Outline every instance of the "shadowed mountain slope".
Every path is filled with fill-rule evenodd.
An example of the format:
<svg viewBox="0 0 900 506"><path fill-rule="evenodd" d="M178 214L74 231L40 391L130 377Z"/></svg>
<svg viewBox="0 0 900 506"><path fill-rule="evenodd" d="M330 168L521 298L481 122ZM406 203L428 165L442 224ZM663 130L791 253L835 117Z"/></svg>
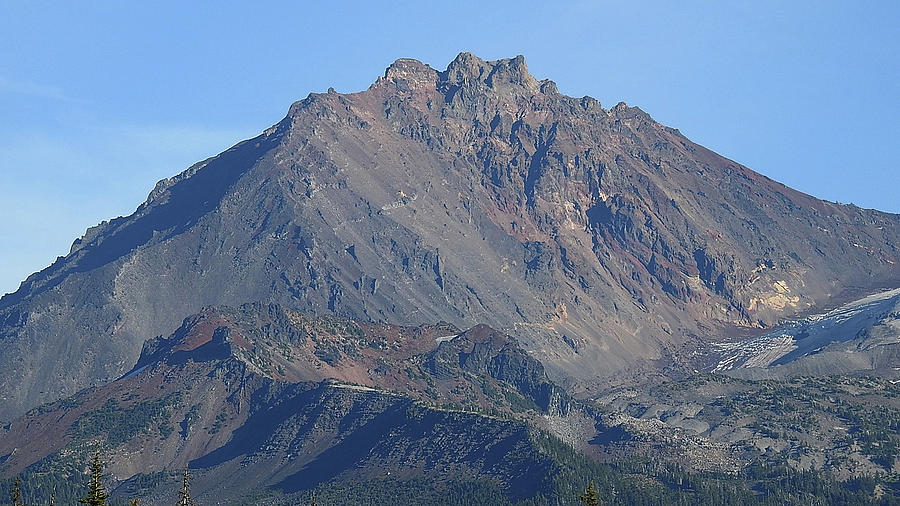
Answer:
<svg viewBox="0 0 900 506"><path fill-rule="evenodd" d="M638 109L621 104L606 110L594 99L562 96L551 81L532 78L522 57L488 62L463 52L442 73L414 60L399 59L366 92L314 94L292 105L286 118L263 133L160 183L134 214L95 226L73 244L71 253L26 280L17 292L0 299L0 419L8 419L37 404L124 373L137 358L144 338L170 332L183 318L207 306L269 300L314 313L414 325L445 321L466 329L479 322L514 334L560 383L582 394L656 370L671 375L695 365L687 358L703 339L717 338L730 326L759 327L836 301L847 293L900 284L900 216L826 202L799 193L695 144Z"/></svg>

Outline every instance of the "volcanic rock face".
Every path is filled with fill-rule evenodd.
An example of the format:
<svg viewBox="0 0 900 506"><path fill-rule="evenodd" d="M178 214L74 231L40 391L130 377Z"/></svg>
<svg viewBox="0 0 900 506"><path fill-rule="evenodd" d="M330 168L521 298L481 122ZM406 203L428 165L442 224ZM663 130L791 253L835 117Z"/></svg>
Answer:
<svg viewBox="0 0 900 506"><path fill-rule="evenodd" d="M146 337L171 332L184 317L206 306L269 300L306 311L403 324L449 322L465 329L480 322L514 333L553 376L581 392L628 379L628 373L689 365L678 355L730 325L760 326L829 302L849 289L869 289L892 284L899 276L900 217L821 201L786 187L695 144L638 109L619 104L606 110L594 99L562 96L551 81L532 78L522 57L489 62L463 52L442 73L414 60L398 60L366 92L314 94L292 106L286 118L262 134L159 184L134 214L98 225L73 244L72 251L0 301L0 419L7 419L44 400L60 397L93 382L120 375L133 364Z"/></svg>

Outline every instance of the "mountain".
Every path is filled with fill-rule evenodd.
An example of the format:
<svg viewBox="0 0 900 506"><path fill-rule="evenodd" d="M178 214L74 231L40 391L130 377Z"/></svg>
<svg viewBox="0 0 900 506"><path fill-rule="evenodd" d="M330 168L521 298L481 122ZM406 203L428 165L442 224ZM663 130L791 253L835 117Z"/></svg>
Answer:
<svg viewBox="0 0 900 506"><path fill-rule="evenodd" d="M306 315L275 304L210 308L187 318L170 337L148 340L135 367L120 379L35 408L0 429L0 476L21 476L25 502L42 505L53 493L58 503L70 504L83 495L87 459L99 448L105 465L104 483L113 493L113 505L138 496L147 504L174 504L182 470L190 469L192 494L200 504L310 504L314 496L321 504L368 504L575 505L586 484L593 480L606 503L634 505L671 504L889 504L900 492L885 488L897 484L851 472L846 480L770 465L741 468L738 459L754 449L773 460L768 448L783 444L770 436L776 430L798 431L794 415L768 384L763 386L715 376L638 393L626 393L603 399L606 406L618 405L615 415L574 400L548 379L540 364L521 349L516 339L482 325L461 332L447 324L409 327ZM851 466L868 474L892 465L898 448L879 424L895 423L897 386L851 380L792 386L789 404L814 404L823 423L801 421L814 430L792 445L803 466L823 460L836 470ZM877 395L890 398L880 413L857 409L861 389L866 389L866 401ZM703 423L714 423L714 445L680 433ZM840 465L842 440L849 434L862 445ZM848 417L866 430L835 431L828 423ZM0 497L8 497L12 484L0 479ZM833 396L826 407L817 402L825 391ZM734 394L736 400L722 403L721 392ZM756 429L770 434L766 439L753 438ZM625 414L643 408L640 419ZM737 412L738 421L722 413L726 410ZM749 423L748 416L760 415L759 423Z"/></svg>
<svg viewBox="0 0 900 506"><path fill-rule="evenodd" d="M522 57L487 62L463 52L441 72L412 59L397 60L366 92L313 94L291 106L286 117L263 133L160 183L133 214L94 226L72 244L71 251L0 300L0 419L9 420L36 405L121 376L138 360L145 339L168 334L186 317L208 307L266 301L310 313L414 326L444 321L463 329L482 323L512 335L566 391L582 396L655 376L676 377L697 368L695 352L742 329L756 329L845 301L850 295L900 285L900 216L822 201L797 192L699 146L636 108L620 104L606 110L591 97L575 98L560 94L552 81L531 77Z"/></svg>
<svg viewBox="0 0 900 506"><path fill-rule="evenodd" d="M446 325L408 328L381 324L362 324L334 317L314 318L274 305L251 304L236 308L210 308L186 319L172 337L148 341L135 368L117 381L79 392L76 396L35 408L0 431L0 467L4 473L79 475L82 457L98 444L107 449L109 479L128 490L141 487L142 496L153 495L152 476L189 466L197 478L193 488L199 500L241 500L264 488L281 495L301 494L333 479L349 482L379 479L413 480L426 478L432 483L492 483L492 492L516 501L546 491L558 465L542 446L548 420L583 419L586 411L573 412L567 394L548 381L541 365L517 346L515 339L481 325L464 332Z"/></svg>

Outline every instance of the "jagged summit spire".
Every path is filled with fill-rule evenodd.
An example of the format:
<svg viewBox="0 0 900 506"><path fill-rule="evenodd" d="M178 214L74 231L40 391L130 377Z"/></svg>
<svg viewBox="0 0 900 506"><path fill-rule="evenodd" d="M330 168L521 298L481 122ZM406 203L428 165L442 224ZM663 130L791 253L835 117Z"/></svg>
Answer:
<svg viewBox="0 0 900 506"><path fill-rule="evenodd" d="M524 56L518 55L513 58L509 58L492 61L484 61L471 53L462 52L448 66L447 70L442 74L445 80L454 84L459 84L465 81L480 81L492 88L509 84L519 85L531 89L535 89L539 86L537 81L528 71Z"/></svg>
<svg viewBox="0 0 900 506"><path fill-rule="evenodd" d="M480 79L487 71L488 63L469 52L461 52L448 66L444 74L445 78L452 82L459 82L465 79Z"/></svg>
<svg viewBox="0 0 900 506"><path fill-rule="evenodd" d="M449 85L480 84L492 89L502 88L509 85L517 85L533 91L540 89L540 84L528 71L524 56L520 55L514 57L490 61L484 60L469 52L461 52L447 67L445 71L439 72L421 61L411 58L400 58L387 67L383 76L375 84L385 81L392 82L404 89L414 89L423 85L444 83Z"/></svg>
<svg viewBox="0 0 900 506"><path fill-rule="evenodd" d="M386 69L384 75L384 79L398 79L419 78L435 78L437 75L437 71L433 69L427 64L412 58L399 58Z"/></svg>

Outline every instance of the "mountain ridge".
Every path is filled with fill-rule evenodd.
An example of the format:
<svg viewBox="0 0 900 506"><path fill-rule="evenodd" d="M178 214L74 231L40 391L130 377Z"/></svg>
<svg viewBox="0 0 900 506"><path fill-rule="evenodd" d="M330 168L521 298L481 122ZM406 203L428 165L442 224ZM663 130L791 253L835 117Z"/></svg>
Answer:
<svg viewBox="0 0 900 506"><path fill-rule="evenodd" d="M0 472L6 475L24 472L78 474L79 456L89 447L104 448L113 486L187 466L201 478L193 490L206 500L226 494L235 499L262 488L288 495L303 492L340 477L351 481L369 478L452 480L491 480L511 499L523 499L544 491L552 459L542 454L534 441L536 428L549 429L545 416L563 424L571 411L588 420L588 431L594 431L591 415L546 378L541 365L519 349L515 339L481 325L463 332L448 325L409 328L328 317L316 318L273 304L250 304L235 308L209 308L186 319L170 337L148 340L138 361L127 375L102 386L82 390L72 397L33 409L0 430ZM221 476L243 476L238 482Z"/></svg>
<svg viewBox="0 0 900 506"><path fill-rule="evenodd" d="M724 485L738 504L781 504L777 497L798 498L783 484L805 471L820 480L810 499L847 503L848 491L864 504L878 503L878 493L857 490L859 481L871 475L887 497L895 497L896 441L898 386L885 378L844 376L756 382L703 373L685 380L616 391L587 402L576 401L547 379L540 364L519 347L515 338L481 325L462 332L448 324L410 328L327 316L315 317L273 304L254 304L206 309L185 319L172 336L148 340L131 372L116 380L34 409L0 429L0 474L22 476L34 502L54 492L63 503L79 490L88 454L102 448L107 471L106 484L117 499L139 496L152 505L172 502L180 469L190 468L194 498L203 501L235 501L244 504L296 504L327 491L347 500L343 487L374 487L367 503L394 504L398 493L413 494L408 503L471 504L575 504L580 482L592 479L623 504L691 502L721 505L721 491L696 485L701 479ZM436 488L442 499L429 499ZM772 490L772 478L783 485Z"/></svg>
<svg viewBox="0 0 900 506"><path fill-rule="evenodd" d="M447 322L466 328L482 322L515 334L557 382L582 395L649 376L692 370L691 351L722 337L731 326L757 328L832 302L847 290L899 285L900 216L824 202L791 189L689 141L676 130L657 123L642 110L621 104L605 110L595 99L561 96L552 81L534 79L521 57L489 62L463 52L442 73L414 60L399 59L367 90L352 94L321 93L294 103L285 118L261 134L158 184L136 212L95 227L74 243L70 254L28 278L16 292L0 298L0 339L7 343L1 358L0 418L12 417L36 404L121 375L136 361L145 338L171 333L181 319L206 307L271 300L317 313L404 324ZM53 360L62 346L83 361L61 364Z"/></svg>

